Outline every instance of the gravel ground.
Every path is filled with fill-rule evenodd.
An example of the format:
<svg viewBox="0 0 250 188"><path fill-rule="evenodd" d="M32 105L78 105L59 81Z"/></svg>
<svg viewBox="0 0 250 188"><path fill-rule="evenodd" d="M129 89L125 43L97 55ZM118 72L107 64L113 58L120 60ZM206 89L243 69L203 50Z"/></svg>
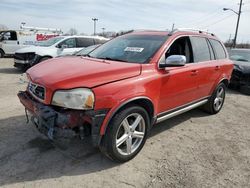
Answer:
<svg viewBox="0 0 250 188"><path fill-rule="evenodd" d="M211 116L199 110L194 110L166 121L155 126L143 149L136 158L124 164L119 164L112 162L101 154L98 150L92 148L88 140L61 140L52 143L34 129L30 124L26 124L23 107L20 103L16 95L19 90L24 89L25 85L19 83L21 72L13 68L13 58L0 59L0 186L7 187L102 187L190 187L250 187L250 97L234 91L228 91L224 107L219 114Z"/></svg>

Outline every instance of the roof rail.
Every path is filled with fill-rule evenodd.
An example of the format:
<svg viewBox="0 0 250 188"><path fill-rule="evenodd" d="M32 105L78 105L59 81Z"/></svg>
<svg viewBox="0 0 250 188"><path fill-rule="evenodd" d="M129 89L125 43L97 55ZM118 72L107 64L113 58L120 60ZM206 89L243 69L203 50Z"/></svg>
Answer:
<svg viewBox="0 0 250 188"><path fill-rule="evenodd" d="M188 28L177 28L173 30L168 34L171 35L175 33L175 32L182 31L186 31L195 32L209 34L212 36L216 36L214 34L205 30L200 29Z"/></svg>

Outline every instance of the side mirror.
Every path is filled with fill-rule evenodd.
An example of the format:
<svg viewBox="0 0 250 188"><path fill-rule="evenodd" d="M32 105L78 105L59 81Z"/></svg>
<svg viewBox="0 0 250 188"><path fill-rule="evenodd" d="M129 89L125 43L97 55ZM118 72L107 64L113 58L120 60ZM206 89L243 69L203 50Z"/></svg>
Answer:
<svg viewBox="0 0 250 188"><path fill-rule="evenodd" d="M62 46L61 44L61 49L69 48L68 47L68 45L64 44Z"/></svg>
<svg viewBox="0 0 250 188"><path fill-rule="evenodd" d="M160 63L159 66L159 68L171 67L175 67L184 66L186 63L186 57L182 55L172 55L170 56L166 59L164 63Z"/></svg>
<svg viewBox="0 0 250 188"><path fill-rule="evenodd" d="M60 45L60 43L57 47L63 50L64 49L68 47L68 46L64 44Z"/></svg>

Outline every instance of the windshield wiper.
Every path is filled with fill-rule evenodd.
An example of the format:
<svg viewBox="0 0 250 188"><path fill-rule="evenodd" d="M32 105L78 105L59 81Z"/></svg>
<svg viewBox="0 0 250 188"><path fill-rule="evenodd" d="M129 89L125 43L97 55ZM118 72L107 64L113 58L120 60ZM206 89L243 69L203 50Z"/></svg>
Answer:
<svg viewBox="0 0 250 188"><path fill-rule="evenodd" d="M97 59L101 59L114 61L126 62L128 61L116 58L106 57L102 57Z"/></svg>
<svg viewBox="0 0 250 188"><path fill-rule="evenodd" d="M78 55L76 56L88 57L92 58L93 57L88 54L83 54L85 55Z"/></svg>

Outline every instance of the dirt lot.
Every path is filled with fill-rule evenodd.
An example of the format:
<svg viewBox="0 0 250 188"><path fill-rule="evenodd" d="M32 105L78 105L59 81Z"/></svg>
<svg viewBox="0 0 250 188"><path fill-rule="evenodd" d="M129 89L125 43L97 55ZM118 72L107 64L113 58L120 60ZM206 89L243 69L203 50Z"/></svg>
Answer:
<svg viewBox="0 0 250 188"><path fill-rule="evenodd" d="M110 161L100 154L98 150L92 148L87 140L83 141L77 140L62 140L55 143L50 142L29 124L27 126L23 108L15 94L21 89L26 87L18 82L21 72L13 68L13 59L0 59L0 186L7 187L127 187L241 187L250 187L250 98L234 91L228 91L224 108L218 115L210 116L198 110L194 110L182 115L164 122L154 127L150 136L143 149L137 157L131 161L124 164L118 164Z"/></svg>

